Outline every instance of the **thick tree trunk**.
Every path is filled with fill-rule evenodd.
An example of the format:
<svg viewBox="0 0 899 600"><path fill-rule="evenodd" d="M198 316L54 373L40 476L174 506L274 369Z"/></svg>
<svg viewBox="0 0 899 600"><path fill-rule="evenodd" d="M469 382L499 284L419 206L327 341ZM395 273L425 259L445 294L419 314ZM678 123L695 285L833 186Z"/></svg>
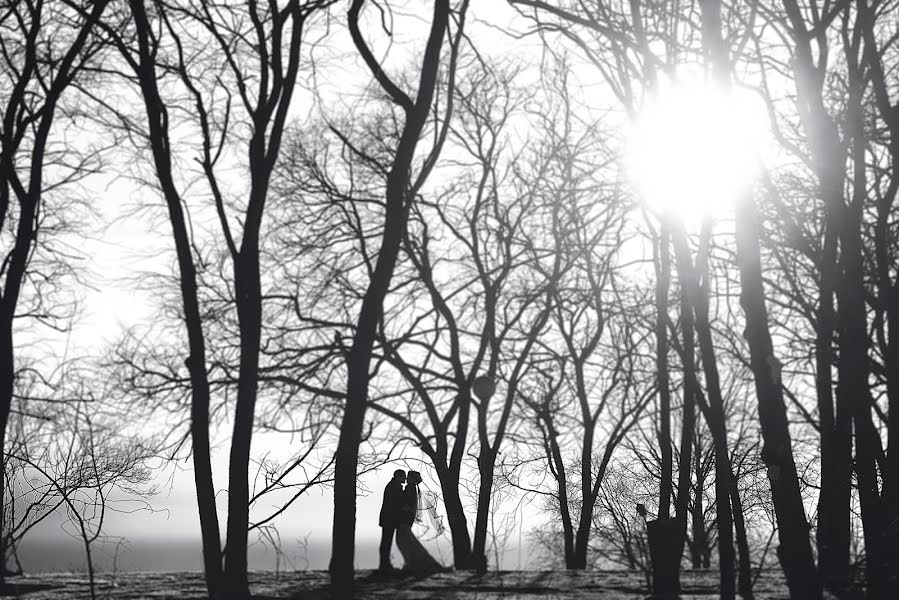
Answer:
<svg viewBox="0 0 899 600"><path fill-rule="evenodd" d="M768 465L777 516L781 545L779 553L793 598L813 598L821 595L815 580L814 561L808 539L808 527L799 491L780 379L780 366L774 354L767 321L758 238L757 214L752 196L747 193L737 205L736 231L739 267L741 276L741 301L746 318L746 335L750 349L750 361L755 381L764 443L762 458ZM726 89L730 88L731 64L721 31L721 0L703 0L701 4L702 40L715 81ZM710 395L710 403L716 412L715 401ZM718 544L725 543L721 537Z"/></svg>
<svg viewBox="0 0 899 600"><path fill-rule="evenodd" d="M847 402L851 402L856 444L855 470L857 475L865 542L867 597L874 599L894 597L899 591L890 589L890 580L895 581L895 575L889 572L890 558L886 555L885 538L892 524L883 521L885 513L880 494L877 472L877 461L882 452L880 437L873 424L871 413L872 398L868 385L868 339L860 227L861 217L855 206L848 210L841 234L841 276L838 288L839 331L840 347L838 362L839 376L837 394L846 396Z"/></svg>
<svg viewBox="0 0 899 600"><path fill-rule="evenodd" d="M680 590L680 556L683 550L681 545L680 524L677 520L669 517L662 517L647 522L647 534L652 571L652 599L674 599L679 598Z"/></svg>
<svg viewBox="0 0 899 600"><path fill-rule="evenodd" d="M433 17L422 66L417 98L413 104L404 96L405 123L386 185L384 226L378 258L363 300L347 364L347 394L335 459L334 516L330 570L333 597L339 600L352 597L354 565L356 488L359 447L368 397L369 367L377 327L383 312L383 304L389 288L408 221L410 171L416 148L431 107L440 61L440 53L449 20L450 9L448 0L435 0ZM352 36L361 52L371 55L361 36L358 18L363 2L356 0L351 7L349 17ZM378 77L383 87L386 76L377 66ZM400 90L390 89L396 101Z"/></svg>
<svg viewBox="0 0 899 600"><path fill-rule="evenodd" d="M579 521L578 528L574 536L573 545L572 559L568 568L582 570L587 568L588 562L589 543L592 524L592 517L594 510L595 504L592 500L582 504L582 512Z"/></svg>
<svg viewBox="0 0 899 600"><path fill-rule="evenodd" d="M807 599L820 597L820 590L816 578L815 565L808 537L809 529L799 488L798 477L793 457L789 429L780 378L780 364L774 355L767 319L757 229L757 215L753 199L747 195L737 206L737 248L742 287L741 300L747 324L745 332L750 350L750 363L754 378L759 408L759 417L764 445L760 456L768 468L768 473L777 520L779 541L778 555L785 574L792 598Z"/></svg>
<svg viewBox="0 0 899 600"><path fill-rule="evenodd" d="M230 600L241 600L249 597L247 566L247 540L249 524L249 464L257 394L261 320L262 316L259 261L256 230L257 223L246 223L242 247L234 267L235 288L240 334L240 353L237 396L235 409L229 468L228 518L227 523L223 598ZM256 198L250 201L250 207L258 206L261 211L262 199Z"/></svg>
<svg viewBox="0 0 899 600"><path fill-rule="evenodd" d="M836 235L843 221L845 165L844 149L837 126L824 106L820 82L813 74L818 70L810 42L813 38L809 33L803 14L795 0L782 0L792 29L795 45L797 105L807 136L826 216L824 252L822 256L816 353L817 385L822 431L821 438L822 472L817 539L819 554L818 571L825 586L838 594L849 580L851 437L851 410L845 394L837 390L837 404L835 420L831 403L832 334L834 327L831 293L836 286ZM796 577L800 578L806 567L801 566ZM772 443L786 434L778 432ZM790 513L798 515L798 508L794 506ZM798 543L799 531L793 533ZM782 410L772 406L770 410Z"/></svg>
<svg viewBox="0 0 899 600"><path fill-rule="evenodd" d="M494 453L488 449L482 448L478 458L479 472L480 477L477 509L472 548L472 553L475 570L479 573L486 573L487 569L486 543L489 508L492 498L495 457Z"/></svg>
<svg viewBox="0 0 899 600"><path fill-rule="evenodd" d="M899 288L893 287L890 293L889 322L889 338L886 362L888 405L888 442L886 460L886 468L883 478L882 498L883 522L888 525L885 531L885 555L890 561L888 570L890 574L889 586L893 589L899 587Z"/></svg>
<svg viewBox="0 0 899 600"><path fill-rule="evenodd" d="M335 459L334 516L332 534L332 555L330 568L333 596L338 599L351 598L354 567L356 484L359 450L368 395L370 376L369 366L377 326L381 316L383 305L398 255L399 246L406 224L407 211L404 206L405 180L392 175L392 185L388 185L388 203L383 240L374 272L363 302L347 364L347 394Z"/></svg>
<svg viewBox="0 0 899 600"><path fill-rule="evenodd" d="M471 554L471 543L466 516L459 492L459 471L446 471L442 472L438 470L438 474L441 486L453 548L454 566L460 570L473 568Z"/></svg>
<svg viewBox="0 0 899 600"><path fill-rule="evenodd" d="M367 396L369 354L364 357L360 351L351 352L348 362L348 378L347 395L335 457L334 514L332 534L332 554L330 565L332 596L339 600L353 597L354 550L356 501L356 483L358 460L358 450L361 439Z"/></svg>

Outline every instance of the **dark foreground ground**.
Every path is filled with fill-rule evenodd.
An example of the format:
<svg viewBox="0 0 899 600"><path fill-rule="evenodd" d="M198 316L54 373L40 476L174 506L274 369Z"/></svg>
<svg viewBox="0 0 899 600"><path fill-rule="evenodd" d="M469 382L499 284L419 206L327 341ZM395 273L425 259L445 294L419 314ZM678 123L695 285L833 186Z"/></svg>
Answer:
<svg viewBox="0 0 899 600"><path fill-rule="evenodd" d="M357 572L357 597L379 600L410 600L427 599L474 600L514 599L531 600L574 600L587 599L630 600L647 597L647 587L642 573L597 571L579 573L563 571L525 572L509 571L477 576L470 572L461 572L438 574L422 578L398 576L384 577L370 571ZM106 575L98 578L97 597L112 600L152 599L157 600L199 600L205 598L203 578L201 573L120 573L114 579ZM251 591L257 600L293 599L302 600L325 600L329 598L327 573L320 570L276 574L269 572L251 573ZM27 600L76 600L91 598L87 578L82 574L53 573L10 578L5 597L18 597ZM713 571L687 571L682 576L684 600L711 600L717 597L717 573ZM776 571L761 573L754 587L756 600L774 600L788 597L781 574Z"/></svg>

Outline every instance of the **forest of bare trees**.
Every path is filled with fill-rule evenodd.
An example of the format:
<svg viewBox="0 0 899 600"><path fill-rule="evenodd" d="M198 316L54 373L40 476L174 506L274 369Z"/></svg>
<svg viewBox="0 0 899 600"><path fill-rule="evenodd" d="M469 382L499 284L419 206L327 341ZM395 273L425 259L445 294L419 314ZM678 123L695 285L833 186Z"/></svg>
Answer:
<svg viewBox="0 0 899 600"><path fill-rule="evenodd" d="M249 599L248 541L254 534L279 545L278 524L314 490L334 499L329 573L333 598L354 596L360 478L414 460L432 477L455 569L481 573L502 567L501 548L519 525L534 551L533 566L574 570L613 568L645 572L653 597L677 598L684 568L716 570L721 598L752 598L759 571L780 569L791 598L899 598L899 4L893 0L600 1L219 0L14 0L0 3L0 467L0 580L25 569L17 551L31 532L53 518L82 545L93 584L92 551L104 542L108 510L152 508L158 469L186 461L193 479L207 593L216 600ZM71 339L102 278L90 271L103 236L116 226L111 207L147 231L127 250L156 262L127 275L152 305L152 317L120 327L114 339ZM700 90L686 105L721 99L722 114L684 105L643 132L660 162L641 164L632 139L651 107L690 85ZM279 435L285 454L275 460L253 445L257 435ZM220 449L226 449L225 490L213 484ZM652 137L684 121L671 147Z"/></svg>

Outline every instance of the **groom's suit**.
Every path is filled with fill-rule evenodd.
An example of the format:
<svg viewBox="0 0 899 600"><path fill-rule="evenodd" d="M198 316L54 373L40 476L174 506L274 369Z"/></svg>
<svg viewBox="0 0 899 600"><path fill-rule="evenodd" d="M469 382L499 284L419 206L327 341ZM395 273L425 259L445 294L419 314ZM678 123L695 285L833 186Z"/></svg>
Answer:
<svg viewBox="0 0 899 600"><path fill-rule="evenodd" d="M382 536L380 546L380 568L387 568L390 564L390 552L397 525L403 521L403 510L404 496L401 482L394 478L385 487L379 519L379 524L382 528Z"/></svg>

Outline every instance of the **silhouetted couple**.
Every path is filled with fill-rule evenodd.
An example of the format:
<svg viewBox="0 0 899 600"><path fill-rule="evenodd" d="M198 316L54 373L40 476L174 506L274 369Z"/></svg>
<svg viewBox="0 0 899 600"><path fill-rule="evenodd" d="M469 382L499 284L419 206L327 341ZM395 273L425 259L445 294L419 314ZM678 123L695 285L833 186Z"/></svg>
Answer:
<svg viewBox="0 0 899 600"><path fill-rule="evenodd" d="M392 479L385 487L379 523L382 528L379 571L388 572L396 570L390 562L391 549L395 532L396 544L404 560L403 571L415 574L426 574L447 570L432 557L412 532L411 527L420 511L418 486L422 480L418 472L410 471L407 478L404 470L396 470Z"/></svg>

